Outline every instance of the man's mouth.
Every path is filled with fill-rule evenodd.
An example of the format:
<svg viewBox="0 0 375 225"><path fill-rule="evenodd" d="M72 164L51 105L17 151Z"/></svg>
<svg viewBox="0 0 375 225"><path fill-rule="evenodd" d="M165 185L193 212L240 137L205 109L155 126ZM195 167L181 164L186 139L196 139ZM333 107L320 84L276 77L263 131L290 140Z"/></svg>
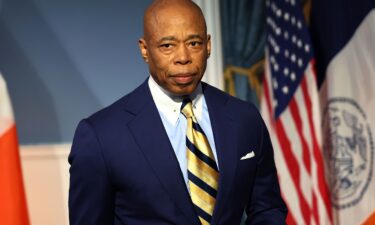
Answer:
<svg viewBox="0 0 375 225"><path fill-rule="evenodd" d="M193 73L178 73L180 74L175 74L170 77L178 84L187 84L192 82L194 78L195 74Z"/></svg>

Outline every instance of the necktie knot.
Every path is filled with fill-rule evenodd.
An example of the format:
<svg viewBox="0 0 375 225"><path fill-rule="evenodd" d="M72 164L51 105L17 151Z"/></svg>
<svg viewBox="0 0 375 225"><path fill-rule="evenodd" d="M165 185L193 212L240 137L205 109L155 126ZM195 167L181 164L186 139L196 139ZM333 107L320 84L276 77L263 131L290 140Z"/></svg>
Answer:
<svg viewBox="0 0 375 225"><path fill-rule="evenodd" d="M181 107L181 112L186 118L190 118L194 117L193 111L192 108L192 104L191 99L187 98L185 99L184 99L182 104Z"/></svg>

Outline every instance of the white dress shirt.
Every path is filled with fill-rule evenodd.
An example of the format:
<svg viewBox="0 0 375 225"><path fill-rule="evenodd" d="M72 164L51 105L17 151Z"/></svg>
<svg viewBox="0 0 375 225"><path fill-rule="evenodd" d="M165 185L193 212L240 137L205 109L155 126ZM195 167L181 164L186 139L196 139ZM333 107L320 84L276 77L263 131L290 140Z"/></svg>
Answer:
<svg viewBox="0 0 375 225"><path fill-rule="evenodd" d="M187 125L187 121L183 114L180 111L182 103L182 98L178 96L174 96L158 85L154 79L150 75L148 82L149 87L163 124L179 163L187 187L189 190L187 170L186 135ZM204 96L202 92L201 84L199 84L194 92L189 96L192 101L193 111L196 118L199 124L203 130L207 138L217 163L217 156L209 114Z"/></svg>

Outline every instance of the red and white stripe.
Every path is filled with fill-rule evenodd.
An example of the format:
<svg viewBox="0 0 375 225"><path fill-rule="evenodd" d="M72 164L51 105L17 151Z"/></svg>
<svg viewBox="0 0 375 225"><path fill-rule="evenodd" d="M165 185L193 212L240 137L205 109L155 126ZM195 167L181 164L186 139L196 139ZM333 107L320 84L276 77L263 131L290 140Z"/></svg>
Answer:
<svg viewBox="0 0 375 225"><path fill-rule="evenodd" d="M288 224L309 225L327 225L332 224L332 215L327 183L325 179L323 155L322 155L319 108L317 85L315 71L313 70L314 60L309 63L301 82L284 112L280 116L276 121L274 118L273 97L269 64L268 60L266 60L266 70L264 84L264 92L261 109L263 117L269 130L275 154L275 159L282 193L289 209Z"/></svg>
<svg viewBox="0 0 375 225"><path fill-rule="evenodd" d="M5 225L28 225L29 223L28 214L26 204L26 199L23 184L20 160L19 156L18 147L17 134L10 102L5 83L1 74L0 75L0 224Z"/></svg>

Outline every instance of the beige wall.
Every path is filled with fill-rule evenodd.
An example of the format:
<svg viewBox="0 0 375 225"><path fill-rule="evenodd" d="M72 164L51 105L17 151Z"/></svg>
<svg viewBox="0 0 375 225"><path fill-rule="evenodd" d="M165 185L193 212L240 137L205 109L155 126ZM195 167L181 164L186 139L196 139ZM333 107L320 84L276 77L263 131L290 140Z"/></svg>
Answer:
<svg viewBox="0 0 375 225"><path fill-rule="evenodd" d="M67 159L70 149L70 144L63 144L61 145L49 145L21 146L21 151L20 151L22 163L24 181L31 225L68 225L68 207L69 171L69 166Z"/></svg>

